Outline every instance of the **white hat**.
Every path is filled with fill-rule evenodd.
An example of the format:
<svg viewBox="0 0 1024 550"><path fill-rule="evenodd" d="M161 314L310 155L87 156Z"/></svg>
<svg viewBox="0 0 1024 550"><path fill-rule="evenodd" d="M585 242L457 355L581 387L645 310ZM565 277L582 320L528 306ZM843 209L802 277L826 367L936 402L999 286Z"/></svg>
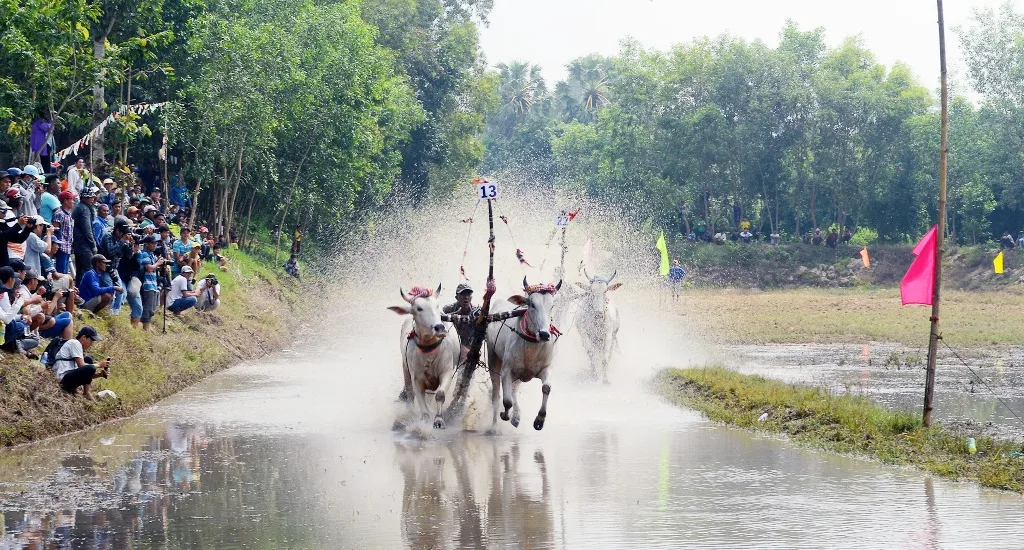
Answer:
<svg viewBox="0 0 1024 550"><path fill-rule="evenodd" d="M193 270L190 266L186 265L182 266L180 271L183 273L191 273L194 271Z"/></svg>

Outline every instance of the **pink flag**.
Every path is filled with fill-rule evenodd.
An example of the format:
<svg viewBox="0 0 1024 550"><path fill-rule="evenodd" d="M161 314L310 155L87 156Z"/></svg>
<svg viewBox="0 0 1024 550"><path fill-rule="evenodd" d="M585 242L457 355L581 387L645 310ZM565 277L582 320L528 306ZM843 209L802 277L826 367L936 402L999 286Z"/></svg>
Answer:
<svg viewBox="0 0 1024 550"><path fill-rule="evenodd" d="M912 304L932 305L933 301L934 277L937 252L936 247L936 240L937 226L933 226L921 240L913 250L913 254L917 256L906 273L900 284L900 290L903 305Z"/></svg>

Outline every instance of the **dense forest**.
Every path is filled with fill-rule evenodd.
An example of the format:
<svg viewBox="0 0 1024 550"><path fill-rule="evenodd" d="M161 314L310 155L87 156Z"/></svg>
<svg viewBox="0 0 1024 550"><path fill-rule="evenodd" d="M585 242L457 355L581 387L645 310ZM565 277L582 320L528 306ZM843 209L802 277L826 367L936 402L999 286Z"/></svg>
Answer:
<svg viewBox="0 0 1024 550"><path fill-rule="evenodd" d="M616 57L586 56L569 63L567 80L549 86L529 62L500 63L489 70L478 43L478 26L485 25L494 0L0 0L0 161L18 165L29 161L30 124L39 117L51 121L57 149L75 142L123 105L170 102L158 112L120 116L85 153L115 163L115 173L133 163L147 179L163 171L157 152L167 136L168 175L180 175L198 195L202 215L226 233L227 226L302 227L323 242L336 242L393 194L417 200L450 194L457 183L477 173L522 179L626 206L637 223L652 223L680 233L700 223L732 229L737 211L763 233L775 231L790 239L813 228L855 227L863 240L910 242L934 221L939 137L937 95L902 65L883 67L858 37L830 47L821 29L804 30L791 23L782 30L777 48L728 36L695 39L666 51L650 51L637 42L625 42ZM1008 5L997 11L983 11L951 37L962 44L973 94L961 89L951 103L950 230L961 243L986 241L1003 232L1024 230L1024 85L1024 17Z"/></svg>
<svg viewBox="0 0 1024 550"><path fill-rule="evenodd" d="M882 67L859 38L849 38L835 48L826 45L823 29L803 30L791 23L782 30L777 48L728 36L697 39L665 51L648 51L638 42L626 42L617 57L586 56L569 63L566 80L549 87L535 65L519 62L498 65L500 108L488 117L484 171L537 179L626 206L638 222L651 220L681 234L703 222L712 231L736 231L736 213L765 235L774 230L790 240L814 228L857 228L860 241L911 242L935 221L940 117L937 95L917 81L906 66ZM1024 233L1024 88L1018 78L1024 68L1024 17L1007 4L1002 10L978 12L969 28L957 29L978 104L958 93L950 103L949 229L962 244L986 241L1007 231Z"/></svg>
<svg viewBox="0 0 1024 550"><path fill-rule="evenodd" d="M486 114L496 103L494 79L486 74L476 34L491 7L488 0L0 0L0 122L0 160L21 165L28 160L30 123L37 118L51 120L58 150L76 141L124 104L171 102L157 113L118 117L86 153L118 164L111 173L135 163L148 185L163 171L158 156L164 134L168 138L169 177L180 173L192 191L199 186L200 215L225 232L228 224L262 226L302 227L324 241L337 241L401 183L407 196L421 197L471 176L483 157L481 137Z"/></svg>

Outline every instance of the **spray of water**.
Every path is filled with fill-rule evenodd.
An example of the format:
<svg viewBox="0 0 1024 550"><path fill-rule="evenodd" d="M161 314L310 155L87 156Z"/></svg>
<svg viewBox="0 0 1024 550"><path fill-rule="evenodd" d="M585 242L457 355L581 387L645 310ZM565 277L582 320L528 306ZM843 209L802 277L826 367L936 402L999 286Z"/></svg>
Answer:
<svg viewBox="0 0 1024 550"><path fill-rule="evenodd" d="M579 335L572 325L576 307L570 307L562 326L554 366L551 407L562 413L600 415L621 410L616 404L644 401L643 384L658 369L703 361L677 315L671 312L667 292L657 274L659 258L652 235L629 225L619 210L579 196L561 196L552 189L512 180L493 180L499 187L499 199L494 202L496 299L521 293L524 275L530 283L555 282L561 258L561 233L554 224L561 211L580 211L566 231L565 285L587 282L579 265L587 248L586 269L590 276L610 276L613 271L623 287L611 294L620 310L619 352L612 356L609 386L596 385L579 376L589 367ZM401 303L399 291L417 285L433 288L442 284L442 303L454 302L454 289L462 280L462 269L475 291L475 303L482 299L488 261L486 203L474 200L474 188L467 182L452 199L418 206L397 206L372 218L360 246L338 254L326 271L339 284L325 299L323 327L328 331L328 341L355 340L367 349L364 365L339 365L339 372L359 382L362 396L373 395L369 409L383 426L402 416L406 407L391 403L401 389L400 328L403 320L384 308ZM476 375L464 427L485 429L490 421L489 380L481 368ZM518 389L525 416L540 404L540 383L532 383ZM607 402L599 408L573 400L572 394ZM416 432L423 436L431 432L426 424ZM516 250L521 250L528 265L518 260Z"/></svg>

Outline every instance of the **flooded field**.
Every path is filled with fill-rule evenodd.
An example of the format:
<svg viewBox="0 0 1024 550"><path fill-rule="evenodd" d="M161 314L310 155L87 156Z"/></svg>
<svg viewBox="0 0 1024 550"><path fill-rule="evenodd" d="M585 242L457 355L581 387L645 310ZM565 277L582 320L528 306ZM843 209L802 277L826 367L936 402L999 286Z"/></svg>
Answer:
<svg viewBox="0 0 1024 550"><path fill-rule="evenodd" d="M728 367L750 374L758 374L788 382L814 385L827 388L836 393L866 395L894 409L920 410L922 406L927 349L873 342L864 344L775 344L751 346L726 346L711 354ZM1024 438L1024 347L978 348L958 352L959 358L949 351L941 348L937 359L935 410L936 419L950 425L969 423L986 426L987 431L995 435Z"/></svg>
<svg viewBox="0 0 1024 550"><path fill-rule="evenodd" d="M663 404L645 390L644 381L659 368L698 361L664 345L670 328L642 323L628 295L623 301L622 356L615 360L611 386L574 381L573 373L580 367L571 333L566 338L560 374L554 381L546 429L500 427L498 435L453 429L419 438L389 431L398 409L391 401L401 385L396 346L380 346L394 337L394 316L387 311L361 320L375 338L338 337L327 350L298 345L297 350L225 371L129 420L0 454L0 494L4 531L0 547L7 548L656 548L795 548L799 547L1012 548L1024 540L1024 499L1017 495L933 479L919 473L798 448L790 443L709 424L695 414ZM520 388L524 411L534 411L541 399L537 383ZM354 327L355 320L338 322L339 335ZM471 416L488 416L478 403Z"/></svg>

